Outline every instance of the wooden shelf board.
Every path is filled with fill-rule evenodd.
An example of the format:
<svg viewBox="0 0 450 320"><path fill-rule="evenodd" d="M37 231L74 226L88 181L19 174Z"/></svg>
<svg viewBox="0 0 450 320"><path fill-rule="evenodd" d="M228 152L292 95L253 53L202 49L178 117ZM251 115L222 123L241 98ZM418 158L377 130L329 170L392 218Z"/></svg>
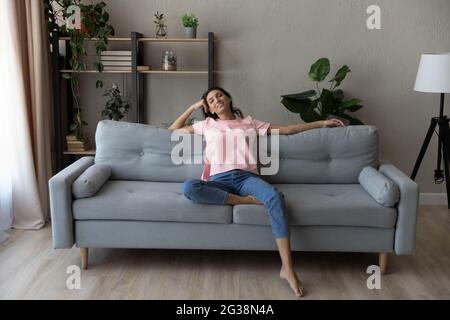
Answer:
<svg viewBox="0 0 450 320"><path fill-rule="evenodd" d="M194 42L208 42L208 38L197 38L193 39L185 38L138 38L138 42L187 42L185 43ZM113 38L108 38L108 41L131 41L131 38L125 37L115 37L117 38L111 37ZM92 38L88 39L84 39L87 41L98 41L98 39L96 38ZM70 37L61 37L58 39L63 40L70 40Z"/></svg>
<svg viewBox="0 0 450 320"><path fill-rule="evenodd" d="M90 150L82 151L67 151L67 150L63 152L63 154L68 155L94 155L96 154L96 150L94 149L88 149Z"/></svg>
<svg viewBox="0 0 450 320"><path fill-rule="evenodd" d="M109 40L107 41L131 41L131 38L124 37L126 38L118 37L112 37L107 39ZM88 41L98 41L98 39L96 38L91 38L87 39L84 40ZM61 37L58 39L63 40L70 40L70 37Z"/></svg>
<svg viewBox="0 0 450 320"><path fill-rule="evenodd" d="M160 74L208 74L208 71L204 70L181 70L173 71L153 70L148 70L144 71L138 71L138 73ZM116 73L120 74L123 73L128 74L133 72L131 71L114 71L110 70L108 71L104 71L101 73ZM84 71L80 71L77 73L99 73L98 71L94 70L88 70ZM74 71L72 70L62 70L59 72L64 73L74 73Z"/></svg>
<svg viewBox="0 0 450 320"><path fill-rule="evenodd" d="M132 71L126 71L106 70L108 71L103 71L102 73L132 73ZM99 72L95 70L87 70L85 71L78 71L78 73L101 73ZM60 70L61 73L74 73L74 71L72 70Z"/></svg>
<svg viewBox="0 0 450 320"><path fill-rule="evenodd" d="M203 43L208 42L208 39L206 38L197 38L193 39L183 38L140 38L139 37L138 42L187 42L185 43L194 42L199 42Z"/></svg>
<svg viewBox="0 0 450 320"><path fill-rule="evenodd" d="M139 73L158 74L208 74L208 71L204 71L186 70L168 71L158 70L150 70L146 71L139 71Z"/></svg>

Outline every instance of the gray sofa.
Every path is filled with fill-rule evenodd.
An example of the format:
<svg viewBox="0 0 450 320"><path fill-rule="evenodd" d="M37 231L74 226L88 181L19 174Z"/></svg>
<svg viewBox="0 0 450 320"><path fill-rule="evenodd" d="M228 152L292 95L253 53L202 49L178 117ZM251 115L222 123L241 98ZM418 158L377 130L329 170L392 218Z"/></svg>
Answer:
<svg viewBox="0 0 450 320"><path fill-rule="evenodd" d="M81 260L83 268L87 267L88 248L158 248L181 249L266 250L276 250L265 207L255 205L218 206L193 203L182 194L182 183L187 179L196 179L201 176L202 164L172 164L170 151L179 141L171 141L171 131L153 126L124 122L100 121L95 136L97 152L95 157L83 157L55 175L49 180L53 241L55 248L71 248L74 244L81 249ZM398 255L413 254L415 247L415 235L418 200L418 185L393 165L378 160L379 140L377 128L370 126L350 126L341 128L319 128L288 136L280 136L279 144L280 158L279 172L274 176L261 176L277 187L285 196L291 230L292 250L300 251L369 252L379 253L382 272L386 270L387 257L390 252ZM400 199L392 208L381 205L358 183L359 173L368 165L395 183L400 191ZM88 168L95 164L105 164L111 168L111 176L93 197L75 199L72 194L72 184Z"/></svg>

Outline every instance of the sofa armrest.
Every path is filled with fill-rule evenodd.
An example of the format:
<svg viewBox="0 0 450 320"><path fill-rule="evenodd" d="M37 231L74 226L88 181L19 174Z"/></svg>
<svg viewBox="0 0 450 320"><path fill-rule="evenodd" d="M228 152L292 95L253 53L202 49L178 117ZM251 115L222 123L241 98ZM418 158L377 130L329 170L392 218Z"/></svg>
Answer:
<svg viewBox="0 0 450 320"><path fill-rule="evenodd" d="M73 216L72 213L72 184L86 169L94 164L94 157L83 157L59 172L49 180L49 187L50 205L52 225L53 245L55 249L66 248L71 248L74 243Z"/></svg>
<svg viewBox="0 0 450 320"><path fill-rule="evenodd" d="M398 215L396 225L394 250L396 254L401 255L411 254L415 252L416 232L416 225L419 195L419 188L417 183L412 180L392 164L385 162L380 162L379 171L384 175L394 181L398 186L400 190L400 199L397 205L397 213Z"/></svg>

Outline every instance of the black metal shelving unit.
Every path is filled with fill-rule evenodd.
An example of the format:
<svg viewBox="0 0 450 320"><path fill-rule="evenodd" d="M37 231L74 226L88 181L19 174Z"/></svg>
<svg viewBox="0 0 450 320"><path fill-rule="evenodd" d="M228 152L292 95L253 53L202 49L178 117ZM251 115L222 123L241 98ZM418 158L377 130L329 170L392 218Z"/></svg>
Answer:
<svg viewBox="0 0 450 320"><path fill-rule="evenodd" d="M132 32L130 38L111 38L111 40L125 41L129 41L131 45L132 57L132 68L131 73L132 81L132 108L134 108L136 122L141 123L145 123L145 111L146 107L145 82L146 76L153 73L166 74L179 74L181 75L193 73L202 74L207 74L208 78L208 88L215 86L215 76L214 72L215 62L215 52L214 48L216 39L213 32L208 32L208 39L194 39L170 38L166 39L146 38L139 32ZM54 113L54 124L56 163L56 173L63 169L65 165L73 162L77 156L90 155L96 154L91 152L82 152L72 153L64 152L65 146L65 135L68 130L68 126L72 121L72 102L73 98L70 88L70 82L62 79L63 67L69 66L70 48L68 44L69 38L60 36L55 30L51 35L53 74L53 81L54 89L53 93ZM160 71L156 70L144 71L139 71L137 67L143 65L144 49L144 43L148 42L208 43L208 71ZM66 51L64 55L60 55L60 47L59 45L61 40L66 41ZM64 155L69 158L65 161ZM122 72L129 74L130 72Z"/></svg>

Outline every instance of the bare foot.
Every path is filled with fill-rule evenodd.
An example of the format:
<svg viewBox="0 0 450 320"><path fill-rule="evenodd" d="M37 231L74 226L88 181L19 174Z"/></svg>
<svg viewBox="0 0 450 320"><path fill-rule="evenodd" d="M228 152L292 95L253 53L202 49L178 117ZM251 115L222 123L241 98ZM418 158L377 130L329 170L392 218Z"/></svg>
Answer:
<svg viewBox="0 0 450 320"><path fill-rule="evenodd" d="M294 292L294 294L298 297L302 297L304 294L304 290L302 282L299 279L295 272L289 273L285 272L283 268L283 266L280 271L280 276L282 279L287 280L291 288Z"/></svg>
<svg viewBox="0 0 450 320"><path fill-rule="evenodd" d="M250 202L247 203L251 204L262 205L262 204L256 197L249 195L250 196L247 196L244 198Z"/></svg>
<svg viewBox="0 0 450 320"><path fill-rule="evenodd" d="M240 196L232 193L228 193L227 197L226 204L231 205L249 204L253 204L260 205L262 204L257 198L251 195L245 196Z"/></svg>

